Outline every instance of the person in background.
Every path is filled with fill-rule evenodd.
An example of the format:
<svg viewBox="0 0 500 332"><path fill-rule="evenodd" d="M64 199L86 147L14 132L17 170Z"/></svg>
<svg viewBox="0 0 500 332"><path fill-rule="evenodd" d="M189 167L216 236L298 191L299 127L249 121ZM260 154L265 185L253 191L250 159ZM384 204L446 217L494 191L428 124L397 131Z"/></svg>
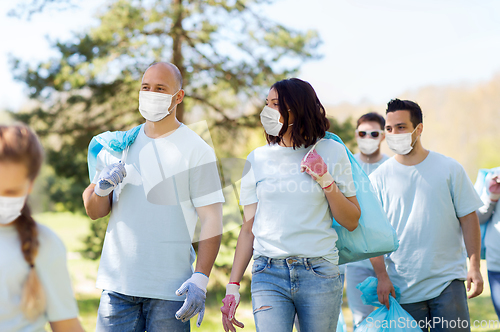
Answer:
<svg viewBox="0 0 500 332"><path fill-rule="evenodd" d="M201 326L205 308L206 289L210 273L219 250L222 231L222 205L224 201L214 151L203 139L176 118L177 105L183 101L182 78L178 68L172 64L161 62L150 65L143 77L139 94L139 111L145 120L127 154L115 155L104 149L99 152L95 176L83 195L84 204L89 218L95 219L110 215L97 277L96 287L103 289L98 311L97 331L146 331L150 332L167 331L190 331L190 318L198 314L197 325ZM192 242L198 218L201 224L200 239L195 269L193 270L195 254Z"/></svg>
<svg viewBox="0 0 500 332"><path fill-rule="evenodd" d="M470 331L470 320L467 302L467 294L463 281L467 281L467 291L471 291L469 298L477 297L483 291L483 281L480 271L480 230L476 210L483 205L463 167L453 159L438 153L424 149L420 139L423 131L422 112L419 105L412 101L395 99L388 103L386 114L386 140L389 147L396 155L377 168L369 177L391 224L396 231L400 242L398 250L387 255L373 258L371 260L378 279L378 292L379 301L389 307L389 295L395 296L393 283L401 289L401 306L416 320L423 331L427 331L430 322L430 330L447 331ZM469 270L467 271L467 254L469 258ZM445 323L452 321L456 324Z"/></svg>
<svg viewBox="0 0 500 332"><path fill-rule="evenodd" d="M78 310L66 264L66 251L63 243L49 228L34 221L27 202L43 160L43 150L36 136L27 126L21 125L5 126L0 124L0 331L42 331L48 321L53 332L84 332L77 317Z"/></svg>
<svg viewBox="0 0 500 332"><path fill-rule="evenodd" d="M383 163L390 158L386 155L381 153L380 146L385 137L384 131L385 125L385 119L379 113L371 112L360 117L357 122L356 133L355 133L358 146L360 152L353 155L365 172L369 175ZM355 287L369 276L377 277L369 260L362 261L346 264L345 272L347 301L353 317L353 327L356 328L375 308L371 306L363 304L361 297L362 293Z"/></svg>
<svg viewBox="0 0 500 332"><path fill-rule="evenodd" d="M352 178L351 164L344 146L336 141L323 138L329 126L325 111L311 85L299 79L293 78L276 82L270 89L261 117L268 144L256 149L247 157L248 167L241 181L240 204L244 206L244 221L238 239L231 274L221 310L224 331L236 331L234 326L243 327L235 318L235 312L239 302L239 283L253 255L251 292L255 324L258 332L291 332L296 313L303 331L327 332L336 330L341 304L342 290L338 266L338 250L335 245L338 236L332 225L332 216L342 225L352 231L358 226L360 211Z"/></svg>
<svg viewBox="0 0 500 332"><path fill-rule="evenodd" d="M486 198L484 204L477 212L479 218L479 222L482 224L489 220L485 237L486 257L489 285L490 283L491 297L495 311L500 320L500 235L500 208L498 208L498 201L500 198L500 174L495 174L488 179L487 186L489 194Z"/></svg>

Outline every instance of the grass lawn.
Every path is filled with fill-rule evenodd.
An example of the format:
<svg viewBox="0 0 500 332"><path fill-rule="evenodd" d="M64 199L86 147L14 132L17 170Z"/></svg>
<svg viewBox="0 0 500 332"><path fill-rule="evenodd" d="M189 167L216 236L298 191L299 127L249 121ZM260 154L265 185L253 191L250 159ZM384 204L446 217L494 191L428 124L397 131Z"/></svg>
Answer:
<svg viewBox="0 0 500 332"><path fill-rule="evenodd" d="M35 216L35 220L52 228L63 240L68 251L68 266L80 312L80 318L85 330L90 332L95 330L97 309L99 304L100 291L94 287L97 273L98 262L82 258L78 251L83 249L83 239L89 231L90 220L84 216L67 213L43 213ZM493 321L497 324L496 328L472 328L472 331L500 331L500 327L491 302L489 286L487 281L486 262L482 261L482 274L485 279L485 290L479 297L469 300L469 309L472 323L476 320ZM201 331L205 332L216 331L223 331L219 309L221 304L220 300L225 294L213 294L209 290L205 315L201 328L196 328L196 318L191 320L192 331ZM255 331L250 299L242 297L242 302L238 309L237 318L245 324L243 331ZM352 331L352 316L347 304L344 292L344 301L342 308L348 331Z"/></svg>

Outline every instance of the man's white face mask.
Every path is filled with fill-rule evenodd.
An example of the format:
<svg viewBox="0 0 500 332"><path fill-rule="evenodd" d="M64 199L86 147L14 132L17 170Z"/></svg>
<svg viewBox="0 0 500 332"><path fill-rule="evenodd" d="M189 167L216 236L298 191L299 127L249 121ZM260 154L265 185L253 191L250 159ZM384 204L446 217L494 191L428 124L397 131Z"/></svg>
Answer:
<svg viewBox="0 0 500 332"><path fill-rule="evenodd" d="M378 136L380 137L376 139L368 138L359 138L358 136L357 141L358 147L361 153L365 155L370 155L377 151L379 147L381 140L381 136Z"/></svg>
<svg viewBox="0 0 500 332"><path fill-rule="evenodd" d="M161 120L170 114L170 108L173 98L180 90L172 95L155 92L147 91L140 91L139 96L139 110L142 116L147 120L153 122L157 122Z"/></svg>
<svg viewBox="0 0 500 332"><path fill-rule="evenodd" d="M386 134L386 140L389 147L394 153L401 155L407 155L412 149L418 138L418 136L413 143L412 140L412 134L416 131L416 127L412 133L396 134Z"/></svg>

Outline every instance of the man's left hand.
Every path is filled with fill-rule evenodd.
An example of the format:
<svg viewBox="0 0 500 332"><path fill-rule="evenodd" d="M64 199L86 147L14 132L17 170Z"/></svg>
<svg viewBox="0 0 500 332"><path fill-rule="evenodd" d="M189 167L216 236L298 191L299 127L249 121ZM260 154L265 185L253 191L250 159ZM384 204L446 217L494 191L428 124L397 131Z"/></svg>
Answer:
<svg viewBox="0 0 500 332"><path fill-rule="evenodd" d="M483 279L479 270L480 269L471 269L468 271L467 280L467 291L468 293L471 289L471 284L473 284L472 293L467 297L470 299L475 297L481 294L483 290Z"/></svg>
<svg viewBox="0 0 500 332"><path fill-rule="evenodd" d="M182 307L176 312L175 317L183 322L188 321L198 313L197 326L200 327L204 316L205 309L206 289L209 279L206 275L200 272L196 272L187 280L186 280L176 292L176 295L181 296L186 294L186 298Z"/></svg>

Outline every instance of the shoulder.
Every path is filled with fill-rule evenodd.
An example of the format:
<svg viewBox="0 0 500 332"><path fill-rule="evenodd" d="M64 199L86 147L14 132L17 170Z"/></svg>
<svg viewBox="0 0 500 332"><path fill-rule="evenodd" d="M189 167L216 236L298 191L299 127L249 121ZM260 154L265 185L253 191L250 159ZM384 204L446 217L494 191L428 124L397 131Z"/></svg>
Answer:
<svg viewBox="0 0 500 332"><path fill-rule="evenodd" d="M267 159L270 153L271 153L277 149L272 146L268 144L265 145L257 148L252 151L248 154L247 159L249 162L258 161L263 159Z"/></svg>
<svg viewBox="0 0 500 332"><path fill-rule="evenodd" d="M370 180L374 180L377 181L382 179L386 176L391 174L394 164L394 162L398 163L397 162L394 158L389 158L388 156L387 160L380 164L369 176Z"/></svg>
<svg viewBox="0 0 500 332"><path fill-rule="evenodd" d="M347 148L342 144L332 139L324 138L325 139L321 139L320 142L317 143L316 148L319 149L325 149L332 150L343 151Z"/></svg>
<svg viewBox="0 0 500 332"><path fill-rule="evenodd" d="M39 254L40 258L46 258L50 259L61 255L65 257L66 253L65 247L62 241L57 234L48 227L37 222L38 238L40 243Z"/></svg>
<svg viewBox="0 0 500 332"><path fill-rule="evenodd" d="M431 151L429 151L429 156L432 162L433 166L449 171L451 173L461 172L464 171L465 173L463 166L457 161L451 157L442 154L437 152Z"/></svg>

